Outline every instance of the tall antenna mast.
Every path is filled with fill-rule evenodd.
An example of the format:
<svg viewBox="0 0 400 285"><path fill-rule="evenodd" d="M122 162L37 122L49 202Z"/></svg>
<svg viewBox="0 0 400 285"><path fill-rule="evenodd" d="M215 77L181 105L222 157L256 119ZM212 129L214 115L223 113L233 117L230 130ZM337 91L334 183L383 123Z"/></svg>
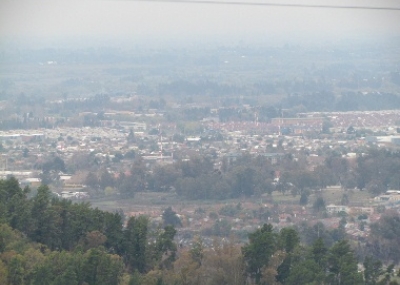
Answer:
<svg viewBox="0 0 400 285"><path fill-rule="evenodd" d="M280 108L280 112L279 127L278 125L279 131L279 136L281 136L281 125L283 122L283 112L282 108Z"/></svg>
<svg viewBox="0 0 400 285"><path fill-rule="evenodd" d="M160 161L163 161L163 148L162 137L161 126L160 123L158 127L159 129L159 139L160 149L159 153Z"/></svg>

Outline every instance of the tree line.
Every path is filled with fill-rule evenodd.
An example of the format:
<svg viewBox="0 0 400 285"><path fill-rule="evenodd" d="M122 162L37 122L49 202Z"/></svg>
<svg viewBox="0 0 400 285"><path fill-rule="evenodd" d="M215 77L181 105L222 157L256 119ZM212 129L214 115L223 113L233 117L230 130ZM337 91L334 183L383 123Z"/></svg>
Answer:
<svg viewBox="0 0 400 285"><path fill-rule="evenodd" d="M148 218L144 216L129 218L124 227L123 218L119 213L111 213L91 208L88 203L76 203L63 199L54 198L46 185L39 187L36 194L32 199L28 199L29 188L20 189L18 181L14 178L0 181L0 271L4 277L0 284L118 284L124 273L131 273L137 271L141 273L146 272L155 266L162 268L175 260L176 245L173 241L176 231L173 226L167 224L165 227L150 231Z"/></svg>
<svg viewBox="0 0 400 285"><path fill-rule="evenodd" d="M292 154L278 155L275 161L261 155L255 156L244 154L238 154L234 157L225 157L219 166L215 167L213 160L206 156L193 156L188 160L181 159L171 164L163 165L157 165L150 170L141 158L136 158L128 170L117 173L112 173L104 169L89 173L86 178L86 185L90 187L94 194L104 195L104 189L108 188L120 193L121 197L134 197L135 193L147 191L154 192L169 192L174 191L181 197L191 200L213 199L220 200L232 198L258 196L266 193L270 194L274 191L279 191L285 194L291 194L299 197L299 204L308 204L308 196L316 190L323 189L330 185L340 185L344 189L355 189L368 191L373 195L378 195L389 189L400 189L400 153L391 151L370 149L367 153L360 153L354 158L345 158L339 153L330 153L323 163L312 167L307 161L307 155L299 154L296 160ZM344 198L343 203L347 203ZM279 180L275 179L279 176Z"/></svg>
<svg viewBox="0 0 400 285"><path fill-rule="evenodd" d="M148 220L145 216L131 217L124 224L122 214L105 212L91 207L86 203L77 203L52 197L47 186L41 186L35 196L31 199L26 198L30 188L20 189L17 179L0 180L0 284L14 285L29 284L63 284L67 285L100 284L154 285L163 284L179 285L188 284L314 284L397 284L393 265L383 266L383 262L375 256L366 255L363 262L364 271L359 273L357 256L351 247L350 242L340 237L335 241L327 242L326 230L318 228L318 235L308 236L308 242L301 242L301 232L293 228L285 228L278 230L267 224L250 233L246 244L241 245L232 237L227 240L215 239L211 247L205 245L200 237L195 238L189 247L179 248L175 242L176 229L168 222L177 220L171 207L164 212L164 227L151 228ZM373 226L374 235L370 242L383 248L388 240L395 244L396 231L389 226L398 221L398 214L382 218L384 222ZM382 231L380 244L374 241Z"/></svg>

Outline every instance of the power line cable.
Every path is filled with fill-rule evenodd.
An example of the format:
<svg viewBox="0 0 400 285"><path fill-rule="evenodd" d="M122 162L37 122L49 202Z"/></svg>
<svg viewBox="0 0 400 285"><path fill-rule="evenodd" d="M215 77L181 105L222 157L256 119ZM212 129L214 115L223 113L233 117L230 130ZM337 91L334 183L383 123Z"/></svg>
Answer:
<svg viewBox="0 0 400 285"><path fill-rule="evenodd" d="M335 9L347 9L370 10L379 10L400 11L400 7L385 7L363 6L358 6L336 5L323 5L301 4L277 3L254 2L232 1L205 0L188 0L190 1L184 0L117 0L120 1L143 2L173 3L196 4L228 5L249 6L258 6L281 7L304 8L312 8Z"/></svg>

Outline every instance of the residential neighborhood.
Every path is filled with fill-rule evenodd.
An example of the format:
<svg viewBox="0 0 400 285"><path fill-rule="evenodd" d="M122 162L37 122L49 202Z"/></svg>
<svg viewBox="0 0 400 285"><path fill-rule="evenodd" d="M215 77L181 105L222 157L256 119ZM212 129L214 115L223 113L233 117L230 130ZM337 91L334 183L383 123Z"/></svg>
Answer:
<svg viewBox="0 0 400 285"><path fill-rule="evenodd" d="M105 199L113 202L105 208L112 211L122 208L126 216L147 215L156 223L160 221L164 209L171 203L182 222L182 227L177 231L183 233L192 232L191 236L204 232L213 235L213 228L218 221L225 223L225 232L217 234L228 236L231 232L243 236L265 222L273 223L278 228L305 223L322 223L326 228L333 229L338 228L344 216L347 220L345 227L346 234L360 242L369 235L369 224L379 219L382 208L400 210L400 192L390 189L380 195L374 195L339 182L334 185L314 186L309 194L311 201L322 195L326 202L324 215L316 213L312 202L299 206L297 195L283 192L283 197L277 189L282 184L280 162L290 155L291 160L302 164L311 173L325 164L326 159L334 154L351 165L371 149L387 148L395 150L399 148L400 137L398 124L400 120L400 111L302 113L294 118L274 118L269 121L227 121L223 123L218 119L219 109L212 109L205 117L190 123L195 126L183 126L181 122L165 122L165 112L154 109L145 113L104 111L98 126L39 128L0 131L0 142L2 147L0 165L0 175L3 179L13 176L19 179L21 185L36 189L45 179L56 197L81 201L88 201L100 207ZM180 161L189 161L197 156L208 158L215 171L225 171L239 159L246 156L257 157L267 160L272 169L275 164L280 171L275 171L271 177L271 190L263 190L257 195L239 197L239 200L216 201L213 205L201 201L194 209L192 202L179 201L174 185L169 190L158 193L147 181L129 204L120 199L118 186L88 184L89 174L102 175L101 170L117 181L121 174L132 176L131 167L140 157L147 174L151 174L158 168L173 165ZM235 207L238 202L241 208L235 214L226 216L220 208ZM85 112L77 117L100 117L95 113ZM359 216L366 215L361 231ZM343 195L351 199L343 204ZM288 180L288 189L295 186ZM255 212L269 212L261 216ZM182 243L191 241L181 237ZM214 119L204 119L212 115ZM66 126L70 119L65 118ZM202 209L200 213L195 209Z"/></svg>

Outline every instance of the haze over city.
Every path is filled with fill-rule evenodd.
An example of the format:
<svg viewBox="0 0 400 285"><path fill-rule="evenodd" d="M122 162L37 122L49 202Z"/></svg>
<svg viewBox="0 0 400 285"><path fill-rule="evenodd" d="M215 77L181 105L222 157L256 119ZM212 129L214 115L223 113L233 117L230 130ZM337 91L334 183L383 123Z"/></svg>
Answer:
<svg viewBox="0 0 400 285"><path fill-rule="evenodd" d="M392 0L291 0L226 2L215 0L150 0L100 1L0 0L0 284L13 285L245 285L400 285L400 2Z"/></svg>

